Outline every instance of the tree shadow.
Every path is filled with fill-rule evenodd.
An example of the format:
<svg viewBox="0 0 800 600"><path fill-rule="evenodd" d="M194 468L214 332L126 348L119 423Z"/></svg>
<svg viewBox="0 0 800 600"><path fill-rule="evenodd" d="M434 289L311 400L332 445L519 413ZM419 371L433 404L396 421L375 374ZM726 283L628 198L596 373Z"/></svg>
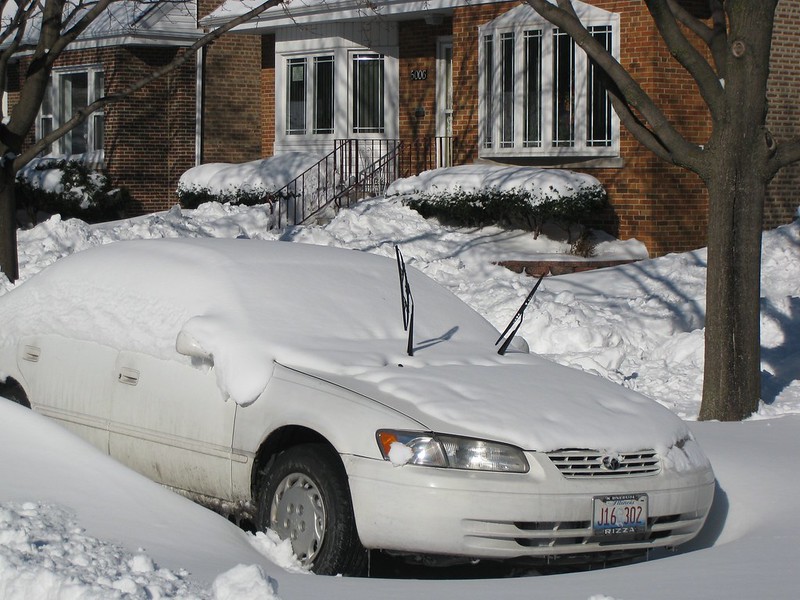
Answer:
<svg viewBox="0 0 800 600"><path fill-rule="evenodd" d="M762 363L766 363L772 371L762 370L761 391L761 398L767 405L775 402L783 390L800 377L800 297L790 297L789 302L789 308L788 312L775 305L772 301L762 298L761 308L762 315L770 319L778 325L783 335L783 344L772 348L762 348L761 353Z"/></svg>

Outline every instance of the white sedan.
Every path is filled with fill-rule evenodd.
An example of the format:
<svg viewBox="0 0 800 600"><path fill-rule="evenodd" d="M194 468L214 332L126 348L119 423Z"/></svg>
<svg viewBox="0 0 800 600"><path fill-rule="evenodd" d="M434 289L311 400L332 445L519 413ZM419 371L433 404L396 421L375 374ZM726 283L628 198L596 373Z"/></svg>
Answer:
<svg viewBox="0 0 800 600"><path fill-rule="evenodd" d="M0 298L0 396L9 397L55 419L128 466L227 515L290 538L297 557L319 574L357 574L365 568L369 549L435 558L539 560L645 550L684 543L699 532L711 507L715 483L711 466L684 423L663 407L620 386L528 353L515 339L504 353L498 353L498 333L488 322L440 286L398 260L360 252L283 242L174 239L122 242L87 250L61 260Z"/></svg>

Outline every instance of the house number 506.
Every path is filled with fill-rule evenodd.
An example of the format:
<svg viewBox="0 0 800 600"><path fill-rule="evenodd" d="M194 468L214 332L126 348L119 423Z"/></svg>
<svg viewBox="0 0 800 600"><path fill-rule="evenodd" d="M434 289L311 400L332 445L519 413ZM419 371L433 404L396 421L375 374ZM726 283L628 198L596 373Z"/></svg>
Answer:
<svg viewBox="0 0 800 600"><path fill-rule="evenodd" d="M411 80L418 81L427 79L428 73L427 69L422 69L418 70L411 70Z"/></svg>

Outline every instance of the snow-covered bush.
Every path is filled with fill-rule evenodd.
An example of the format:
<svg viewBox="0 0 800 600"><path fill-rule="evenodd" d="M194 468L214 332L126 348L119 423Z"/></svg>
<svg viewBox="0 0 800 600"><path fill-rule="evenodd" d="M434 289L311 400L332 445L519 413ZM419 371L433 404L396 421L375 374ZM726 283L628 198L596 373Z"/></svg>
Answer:
<svg viewBox="0 0 800 600"><path fill-rule="evenodd" d="M204 186L195 185L179 187L176 192L182 208L193 209L206 202L217 202L221 204L230 204L248 206L253 206L271 201L271 194L263 189L238 188L232 187L228 190L222 191Z"/></svg>
<svg viewBox="0 0 800 600"><path fill-rule="evenodd" d="M33 225L55 214L60 214L62 219L75 218L91 223L113 220L123 217L130 198L129 192L124 187L115 187L106 173L93 169L78 161L47 159L38 161L20 172L17 177L15 191L17 208L21 225Z"/></svg>
<svg viewBox="0 0 800 600"><path fill-rule="evenodd" d="M445 223L474 226L498 225L529 229L537 239L545 223L554 222L567 231L572 242L572 230L574 225L582 225L607 204L607 194L600 184L577 188L569 188L565 193L552 186L539 193L525 188L501 189L494 187L486 189L466 191L460 188L452 190L418 194L407 201L408 205L427 217L435 217Z"/></svg>
<svg viewBox="0 0 800 600"><path fill-rule="evenodd" d="M188 170L180 178L176 192L181 205L185 208L195 208L206 202L250 206L272 202L279 198L278 193L288 184L319 162L320 157L312 153L298 152L288 152L278 155L243 163L207 163ZM311 187L310 177L303 183L307 187ZM317 182L318 176L313 183L318 187L326 182Z"/></svg>

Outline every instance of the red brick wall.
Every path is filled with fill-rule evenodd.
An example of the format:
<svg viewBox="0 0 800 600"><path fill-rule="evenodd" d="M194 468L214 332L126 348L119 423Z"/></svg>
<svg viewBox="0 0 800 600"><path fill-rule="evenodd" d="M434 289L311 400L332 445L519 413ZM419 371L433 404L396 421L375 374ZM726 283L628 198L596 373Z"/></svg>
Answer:
<svg viewBox="0 0 800 600"><path fill-rule="evenodd" d="M416 172L431 167L434 154L430 142L436 134L436 69L437 41L442 36L451 35L452 23L450 19L444 19L442 23L437 25L429 25L421 20L401 22L399 26L399 134L410 150L410 165L403 165ZM424 78L412 78L411 72L426 73Z"/></svg>
<svg viewBox="0 0 800 600"><path fill-rule="evenodd" d="M262 37L261 82L261 90L262 106L261 121L262 143L261 148L262 156L270 156L274 155L275 126L275 35L266 35Z"/></svg>
<svg viewBox="0 0 800 600"><path fill-rule="evenodd" d="M778 143L800 138L800 63L800 4L794 0L780 0L777 8L773 38L771 71L768 83L768 97L770 110L767 124ZM784 169L773 179L768 190L768 200L765 206L765 227L774 227L792 221L800 204L800 162Z"/></svg>
<svg viewBox="0 0 800 600"><path fill-rule="evenodd" d="M256 35L246 35L229 32L207 47L204 53L204 74L201 163L218 162L244 162L262 157L262 84L260 74L262 55L261 37ZM202 18L222 4L222 0L198 0L198 18Z"/></svg>
<svg viewBox="0 0 800 600"><path fill-rule="evenodd" d="M194 114L194 61L190 60L188 64L152 83L130 97L107 107L105 113L105 166L115 185L127 187L133 200L129 213L136 214L167 208L177 201L174 193L179 176L194 164L195 119ZM103 64L106 94L112 94L122 90L140 78L172 60L179 50L172 48L113 47L90 50L78 50L65 53L55 67ZM22 61L20 72L24 75L26 62Z"/></svg>
<svg viewBox="0 0 800 600"><path fill-rule="evenodd" d="M114 182L129 188L135 203L132 213L149 212L166 208L178 201L174 193L180 175L194 165L195 113L194 60L189 60L184 66L147 86L123 102L109 107L106 113L106 133L105 148L106 166ZM106 76L107 92L113 93L114 89L132 83L173 59L180 49L117 48L113 77Z"/></svg>
<svg viewBox="0 0 800 600"><path fill-rule="evenodd" d="M208 48L205 56L204 73L205 83L203 105L203 141L202 162L243 162L259 158L261 154L261 113L262 109L260 72L261 62L261 36L229 34L217 40Z"/></svg>
<svg viewBox="0 0 800 600"><path fill-rule="evenodd" d="M624 164L623 168L581 169L599 178L609 192L611 208L596 224L623 238L636 237L646 244L652 255L695 248L705 244L707 198L702 182L694 175L657 159L623 130L621 134L620 151ZM626 0L595 0L592 4L620 15L621 62L641 83L660 105L665 113L688 138L700 142L707 138L709 118L691 80L667 52L643 3ZM478 27L516 6L518 1L456 9L453 19L454 54L454 88L458 91L454 119L455 146L457 159L462 162L476 160L478 151Z"/></svg>

